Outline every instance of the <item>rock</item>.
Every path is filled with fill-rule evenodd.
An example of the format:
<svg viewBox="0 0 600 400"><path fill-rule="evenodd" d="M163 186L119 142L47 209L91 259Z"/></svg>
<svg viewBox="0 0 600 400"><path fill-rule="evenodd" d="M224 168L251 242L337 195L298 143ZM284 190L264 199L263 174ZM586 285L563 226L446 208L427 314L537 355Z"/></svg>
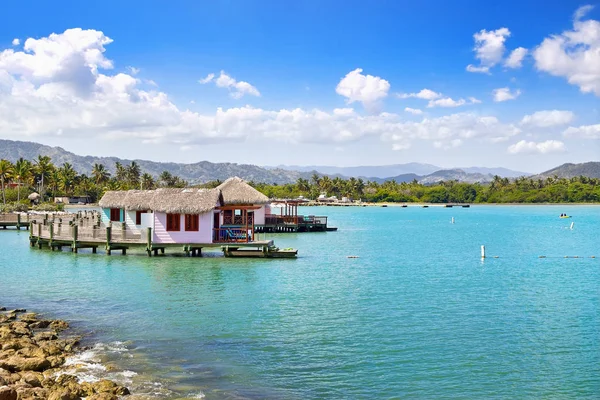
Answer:
<svg viewBox="0 0 600 400"><path fill-rule="evenodd" d="M32 333L31 332L27 323L19 321L15 322L9 323L9 327L14 335L21 336L28 336Z"/></svg>
<svg viewBox="0 0 600 400"><path fill-rule="evenodd" d="M28 346L30 347L25 347L17 351L16 354L17 356L21 356L25 358L42 358L46 357L46 355L43 350L37 346Z"/></svg>
<svg viewBox="0 0 600 400"><path fill-rule="evenodd" d="M22 321L28 323L32 323L37 321L37 317L35 313L27 313L20 316L20 321Z"/></svg>
<svg viewBox="0 0 600 400"><path fill-rule="evenodd" d="M105 379L96 382L92 384L95 392L100 393L108 393L121 396L130 394L129 390L125 387L117 385L116 383Z"/></svg>
<svg viewBox="0 0 600 400"><path fill-rule="evenodd" d="M9 385L13 384L17 382L21 379L20 375L15 373L11 373L10 371L0 368L0 377L3 381L4 379L5 384Z"/></svg>
<svg viewBox="0 0 600 400"><path fill-rule="evenodd" d="M40 357L35 357L27 358L15 355L4 361L5 362L0 361L1 367L10 371L42 371L47 368L51 366L51 362L47 359Z"/></svg>
<svg viewBox="0 0 600 400"><path fill-rule="evenodd" d="M0 386L0 400L17 400L17 392L14 388L6 386L2 386L1 388Z"/></svg>
<svg viewBox="0 0 600 400"><path fill-rule="evenodd" d="M10 350L15 350L15 351L28 347L32 346L33 342L29 337L20 337L22 338L14 339L10 339L4 342L4 343L1 347L3 351Z"/></svg>
<svg viewBox="0 0 600 400"><path fill-rule="evenodd" d="M21 382L25 383L31 386L32 387L42 387L41 383L44 379L43 375L39 372L28 371L28 372L23 373L21 376Z"/></svg>
<svg viewBox="0 0 600 400"><path fill-rule="evenodd" d="M62 365L65 361L65 357L61 355L58 355L54 356L50 356L45 359L50 363L50 367L53 368L55 368Z"/></svg>
<svg viewBox="0 0 600 400"><path fill-rule="evenodd" d="M0 307L0 311L6 311L6 307Z"/></svg>
<svg viewBox="0 0 600 400"><path fill-rule="evenodd" d="M40 344L40 348L46 356L52 356L61 354L64 351L52 341L46 341L41 343Z"/></svg>
<svg viewBox="0 0 600 400"><path fill-rule="evenodd" d="M69 324L65 321L61 320L55 320L50 323L50 327L55 330L60 331L65 330L69 328Z"/></svg>
<svg viewBox="0 0 600 400"><path fill-rule="evenodd" d="M67 386L70 383L78 383L78 379L76 376L68 374L62 374L55 379L57 385L63 386Z"/></svg>
<svg viewBox="0 0 600 400"><path fill-rule="evenodd" d="M86 400L117 400L118 398L116 395L108 393L97 393L89 396Z"/></svg>
<svg viewBox="0 0 600 400"><path fill-rule="evenodd" d="M55 332L49 331L47 332L41 332L34 335L34 340L39 342L40 341L46 341L55 340L58 338Z"/></svg>
<svg viewBox="0 0 600 400"><path fill-rule="evenodd" d="M44 329L51 325L51 321L47 320L40 320L30 324L29 327L32 329Z"/></svg>
<svg viewBox="0 0 600 400"><path fill-rule="evenodd" d="M80 385L80 394L82 397L86 397L90 396L94 394L94 389L91 383L87 382L82 382Z"/></svg>
<svg viewBox="0 0 600 400"><path fill-rule="evenodd" d="M25 313L28 311L25 309L16 309L15 308L14 313Z"/></svg>
<svg viewBox="0 0 600 400"><path fill-rule="evenodd" d="M17 388L18 400L30 400L47 399L49 394L49 390L42 388L36 387L32 388Z"/></svg>
<svg viewBox="0 0 600 400"><path fill-rule="evenodd" d="M8 316L4 315L0 315L0 324L2 324L10 320Z"/></svg>
<svg viewBox="0 0 600 400"><path fill-rule="evenodd" d="M73 393L68 389L58 389L56 390L51 392L48 398L48 400L80 400L80 396L76 395L78 394Z"/></svg>

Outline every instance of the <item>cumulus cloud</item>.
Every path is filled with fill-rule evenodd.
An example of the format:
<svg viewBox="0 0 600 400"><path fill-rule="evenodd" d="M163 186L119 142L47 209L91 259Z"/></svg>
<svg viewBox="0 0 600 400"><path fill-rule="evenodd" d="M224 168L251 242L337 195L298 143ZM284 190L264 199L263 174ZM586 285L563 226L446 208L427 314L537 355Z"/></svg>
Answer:
<svg viewBox="0 0 600 400"><path fill-rule="evenodd" d="M12 45L15 46L21 45L20 44L20 39L18 38L14 38L12 41Z"/></svg>
<svg viewBox="0 0 600 400"><path fill-rule="evenodd" d="M443 98L429 101L427 106L428 108L439 107L449 108L458 107L464 105L478 104L482 102L474 97L470 97L466 100L462 98L455 100L449 97Z"/></svg>
<svg viewBox="0 0 600 400"><path fill-rule="evenodd" d="M494 89L492 93L493 93L494 101L497 102L502 102L515 99L522 93L519 89L512 91L507 87L505 87L503 88Z"/></svg>
<svg viewBox="0 0 600 400"><path fill-rule="evenodd" d="M367 137L379 138L397 150L409 148L414 141L425 141L444 148L450 148L470 140L498 141L505 140L521 132L516 126L500 122L497 118L472 114L456 114L417 121L407 121L397 114L389 113L362 115L351 108L340 108L329 111L317 109L291 109L269 110L247 106L227 109L218 108L214 113L200 113L178 107L166 94L128 73L112 73L113 61L107 58L105 48L113 41L100 31L73 29L39 39L27 39L22 52L11 49L0 51L0 132L7 137L29 138L60 135L66 138L81 138L116 140L135 138L141 143L170 143L186 149L197 144L245 140L274 140L290 143L345 143ZM225 73L206 80L229 88L239 83ZM383 97L365 95L368 90L348 97L360 102L372 102ZM380 81L375 85L366 82L362 88L387 86Z"/></svg>
<svg viewBox="0 0 600 400"><path fill-rule="evenodd" d="M582 20L593 7L588 5L579 8L574 14L573 29L547 38L533 51L533 55L537 69L555 76L566 78L570 84L578 86L583 93L593 93L600 97L600 21L590 19Z"/></svg>
<svg viewBox="0 0 600 400"><path fill-rule="evenodd" d="M359 102L368 110L372 112L376 110L379 106L379 102L387 96L390 88L389 82L379 77L370 75L363 75L361 67L350 72L341 79L336 88L336 93L342 96L346 97L348 104Z"/></svg>
<svg viewBox="0 0 600 400"><path fill-rule="evenodd" d="M411 107L407 107L403 110L406 112L410 113L414 115L419 115L423 114L423 111L419 109L409 108Z"/></svg>
<svg viewBox="0 0 600 400"><path fill-rule="evenodd" d="M562 152L566 151L564 143L560 141L554 140L549 140L542 142L536 142L522 140L508 147L508 153L513 154L530 154L537 153L542 154Z"/></svg>
<svg viewBox="0 0 600 400"><path fill-rule="evenodd" d="M520 47L513 50L505 61L504 64L506 67L516 69L521 67L523 60L528 53L528 49Z"/></svg>
<svg viewBox="0 0 600 400"><path fill-rule="evenodd" d="M552 110L545 110L543 111L539 111L529 115L524 116L521 122L521 124L526 126L544 128L556 126L565 125L569 123L574 119L575 115L572 111Z"/></svg>
<svg viewBox="0 0 600 400"><path fill-rule="evenodd" d="M243 81L238 81L224 72L225 71L221 71L219 76L215 78L215 74L213 73L208 74L205 78L198 81L201 84L206 84L214 81L217 87L222 88L227 88L230 92L230 96L236 99L240 99L242 97L246 94L259 97L260 93L257 88L247 82Z"/></svg>
<svg viewBox="0 0 600 400"><path fill-rule="evenodd" d="M594 125L584 125L577 127L570 127L566 129L562 134L566 137L573 137L587 139L600 139L600 124L596 124Z"/></svg>
<svg viewBox="0 0 600 400"><path fill-rule="evenodd" d="M421 92L415 93L403 93L397 94L397 97L402 99L411 98L416 98L428 100L433 100L442 97L442 94L440 93L435 92L429 89L425 88L420 91Z"/></svg>
<svg viewBox="0 0 600 400"><path fill-rule="evenodd" d="M501 28L496 30L490 31L483 29L479 32L474 34L475 45L474 49L475 53L475 58L479 60L480 64L478 67L471 64L466 67L467 72L489 73L489 69L497 64L501 61L505 51L505 39L510 36L510 32L508 28Z"/></svg>

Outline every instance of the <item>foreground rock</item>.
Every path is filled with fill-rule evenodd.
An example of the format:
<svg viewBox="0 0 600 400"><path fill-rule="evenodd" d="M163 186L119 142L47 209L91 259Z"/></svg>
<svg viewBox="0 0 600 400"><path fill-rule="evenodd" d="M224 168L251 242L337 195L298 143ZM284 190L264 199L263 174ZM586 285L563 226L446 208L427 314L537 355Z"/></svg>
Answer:
<svg viewBox="0 0 600 400"><path fill-rule="evenodd" d="M108 380L102 380L92 383L79 381L77 377L67 374L61 369L67 357L74 353L78 344L78 338L61 339L58 333L69 328L66 321L40 319L33 313L28 313L22 309L8 311L0 306L0 400L35 400L39 399L62 400L77 400L84 398L91 400L113 400L129 394L129 390L125 387Z"/></svg>

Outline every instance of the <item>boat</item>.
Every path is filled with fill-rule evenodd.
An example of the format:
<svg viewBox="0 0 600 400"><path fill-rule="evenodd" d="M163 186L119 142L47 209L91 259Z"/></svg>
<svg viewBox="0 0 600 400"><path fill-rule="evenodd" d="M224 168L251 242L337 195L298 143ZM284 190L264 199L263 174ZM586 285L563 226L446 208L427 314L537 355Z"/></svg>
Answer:
<svg viewBox="0 0 600 400"><path fill-rule="evenodd" d="M241 257L264 258L296 258L298 251L297 249L288 248L284 249L280 249L275 247L271 247L263 249L244 248L233 246L223 246L222 249L225 257Z"/></svg>
<svg viewBox="0 0 600 400"><path fill-rule="evenodd" d="M573 216L561 215L559 218L563 219L566 218L570 218Z"/></svg>

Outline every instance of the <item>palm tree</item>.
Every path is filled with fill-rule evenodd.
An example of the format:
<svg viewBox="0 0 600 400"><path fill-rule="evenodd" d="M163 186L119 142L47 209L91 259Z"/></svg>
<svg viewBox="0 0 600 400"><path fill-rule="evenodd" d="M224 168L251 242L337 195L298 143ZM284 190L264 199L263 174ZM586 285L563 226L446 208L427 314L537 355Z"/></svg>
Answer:
<svg viewBox="0 0 600 400"><path fill-rule="evenodd" d="M159 177L159 181L161 181L163 185L164 186L168 187L173 186L174 181L171 173L167 171L163 171L160 175Z"/></svg>
<svg viewBox="0 0 600 400"><path fill-rule="evenodd" d="M120 162L116 162L115 165L115 170L116 170L115 174L115 178L119 181L123 182L127 180L127 169Z"/></svg>
<svg viewBox="0 0 600 400"><path fill-rule="evenodd" d="M131 185L136 186L137 186L140 180L141 171L139 165L134 161L132 161L130 165L131 166L126 167L126 170L127 180Z"/></svg>
<svg viewBox="0 0 600 400"><path fill-rule="evenodd" d="M65 162L59 170L59 184L60 188L64 191L67 196L71 195L73 189L76 182L77 173L73 168L71 164Z"/></svg>
<svg viewBox="0 0 600 400"><path fill-rule="evenodd" d="M155 183L154 179L150 174L146 173L144 173L141 177L141 189L145 190L149 190L154 189L155 185Z"/></svg>
<svg viewBox="0 0 600 400"><path fill-rule="evenodd" d="M91 173L95 183L98 185L102 184L106 182L107 182L110 177L110 173L103 164L95 163L93 166L92 171Z"/></svg>
<svg viewBox="0 0 600 400"><path fill-rule="evenodd" d="M38 155L38 158L33 162L36 164L35 171L38 176L40 180L40 193L42 200L44 197L45 181L47 181L50 176L51 171L55 168L51 161L51 157L47 156Z"/></svg>
<svg viewBox="0 0 600 400"><path fill-rule="evenodd" d="M18 194L17 201L20 202L20 191L23 181L27 181L31 178L32 167L31 162L20 157L15 164L14 171L15 178L17 179L18 185L17 190L18 188Z"/></svg>
<svg viewBox="0 0 600 400"><path fill-rule="evenodd" d="M296 185L299 191L303 193L306 193L310 191L310 185L308 181L308 180L302 178L298 178Z"/></svg>
<svg viewBox="0 0 600 400"><path fill-rule="evenodd" d="M2 190L3 198L3 204L6 205L5 188L5 183L8 183L13 176L14 168L11 162L2 158L0 161L0 178Z"/></svg>

